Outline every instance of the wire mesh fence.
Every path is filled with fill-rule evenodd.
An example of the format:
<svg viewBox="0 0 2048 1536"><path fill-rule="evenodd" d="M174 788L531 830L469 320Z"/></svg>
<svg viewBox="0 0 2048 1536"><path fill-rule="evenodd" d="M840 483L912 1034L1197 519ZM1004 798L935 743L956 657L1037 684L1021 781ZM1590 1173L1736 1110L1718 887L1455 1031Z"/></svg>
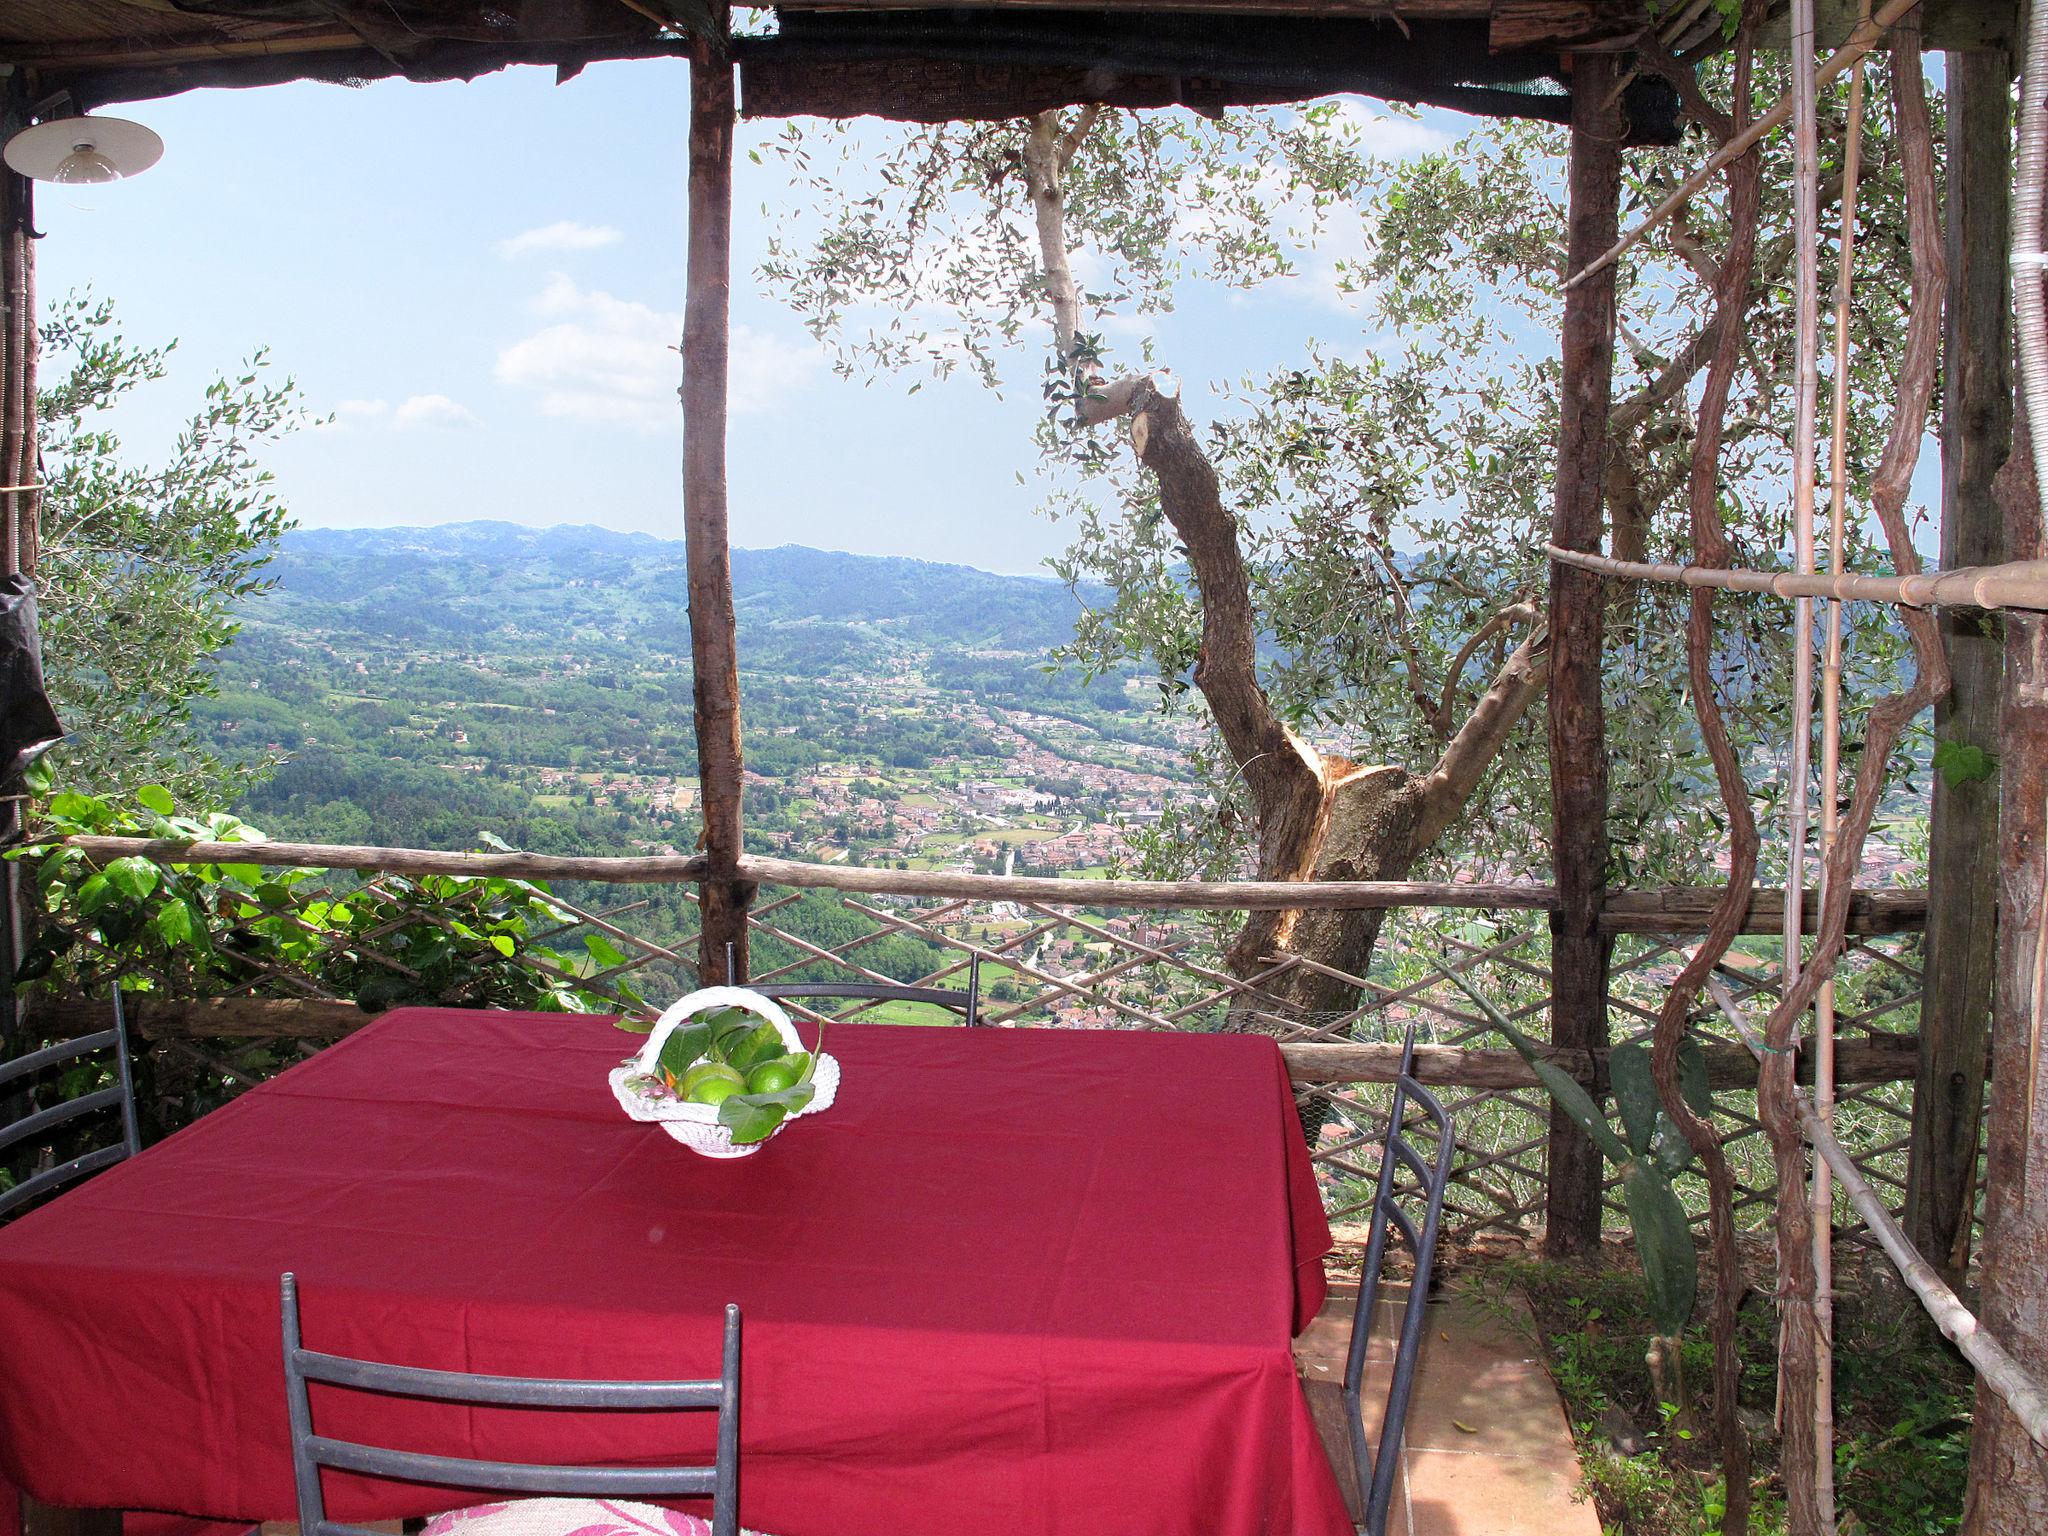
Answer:
<svg viewBox="0 0 2048 1536"><path fill-rule="evenodd" d="M99 993L116 978L149 1000L294 999L298 1007L253 1020L191 1013L178 1026L146 1023L160 1091L198 1113L344 1032L355 1016L409 1001L647 1015L695 984L694 888L549 887L502 878L368 876L234 866L198 871L158 865L148 899L183 904L201 932L188 936L144 910L141 936L82 904L75 880L44 900L51 984ZM749 914L753 985L848 982L964 988L977 973L983 1025L1200 1031L1255 1030L1286 1044L1400 1042L1411 1029L1427 1045L1497 1053L1505 1043L1450 976L1456 971L1538 1041L1547 1037L1551 979L1547 924L1536 912L1403 908L1389 912L1368 968L1356 976L1300 956L1278 955L1242 976L1225 967L1213 919L1174 912L1121 913L1028 901L935 900L763 890ZM1528 1229L1543 1217L1551 1103L1533 1080L1504 1085L1496 1067L1461 1083L1454 1068L1437 1092L1454 1120L1457 1152L1444 1229L1453 1238ZM1383 1081L1299 1083L1304 1122L1319 1126L1311 1151L1332 1218L1362 1212L1372 1193L1392 1089ZM1914 1033L1918 1019L1920 935L1908 932L1856 938L1839 971L1837 1032L1842 1040ZM1909 1081L1846 1085L1836 1111L1836 1131L1875 1186L1901 1201L1911 1120ZM1613 1040L1644 1039L1692 941L1684 935L1620 936L1609 972ZM1768 1218L1775 1178L1750 1089L1720 1088L1715 1102L1738 1183L1738 1219L1753 1225ZM1735 994L1761 1016L1779 986L1775 939L1741 941L1724 968ZM958 1024L957 1013L905 1001L803 999L794 1012L895 1024ZM1356 995L1351 1008L1308 1010L1293 1003L1289 984L1305 966ZM1733 1040L1710 1004L1692 1019L1703 1041ZM1610 1222L1626 1224L1616 1178L1606 1190ZM1679 1187L1704 1219L1704 1186L1681 1178ZM1837 1213L1845 1234L1861 1230L1845 1200Z"/></svg>

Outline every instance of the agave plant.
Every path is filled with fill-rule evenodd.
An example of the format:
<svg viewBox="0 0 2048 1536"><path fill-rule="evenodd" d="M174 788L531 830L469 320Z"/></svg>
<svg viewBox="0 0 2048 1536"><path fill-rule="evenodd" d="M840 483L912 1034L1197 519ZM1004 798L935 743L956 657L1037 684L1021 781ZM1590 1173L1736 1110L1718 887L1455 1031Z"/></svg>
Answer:
<svg viewBox="0 0 2048 1536"><path fill-rule="evenodd" d="M1549 1058L1492 1003L1446 963L1443 970L1472 999L1535 1072L1541 1084L1618 1170L1645 1280L1650 1315L1656 1331L1645 1359L1659 1399L1688 1414L1689 1404L1680 1363L1680 1337L1694 1309L1698 1279L1697 1256L1686 1212L1673 1187L1673 1178L1691 1167L1694 1154L1680 1129L1664 1109L1652 1075L1650 1048L1636 1041L1613 1047L1608 1056L1609 1079L1621 1124L1615 1129L1585 1086ZM1678 1061L1680 1091L1686 1105L1703 1118L1713 1111L1704 1055L1698 1040L1689 1036L1680 1045Z"/></svg>

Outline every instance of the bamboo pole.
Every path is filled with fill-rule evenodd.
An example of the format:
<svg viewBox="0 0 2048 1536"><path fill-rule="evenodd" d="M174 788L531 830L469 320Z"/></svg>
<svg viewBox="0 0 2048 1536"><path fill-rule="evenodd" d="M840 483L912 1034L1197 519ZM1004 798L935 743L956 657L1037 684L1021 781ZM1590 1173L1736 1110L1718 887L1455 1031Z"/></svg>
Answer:
<svg viewBox="0 0 2048 1536"><path fill-rule="evenodd" d="M1572 275L1563 286L1569 291L1611 265L1646 234L1691 199L1720 170L1793 116L1790 96L1782 97L1740 133L1725 142L1708 160L1607 251ZM1821 67L1814 78L1816 87L1827 85L1874 48L1893 24L1914 10L1922 0L1891 0L1871 18L1859 23L1842 45Z"/></svg>
<svg viewBox="0 0 2048 1536"><path fill-rule="evenodd" d="M1690 587L1754 592L1785 598L1809 597L1880 602L1911 608L1952 607L2048 612L2048 560L2027 560L1899 576L1774 572L1620 560L1545 544L1545 550L1552 558L1615 578L1681 584Z"/></svg>
<svg viewBox="0 0 2048 1536"><path fill-rule="evenodd" d="M1818 140L1814 0L1791 0L1789 52L1794 152L1793 215L1794 259L1794 427L1791 463L1794 572L1805 577L1815 573L1815 468L1818 380ZM1795 985L1803 968L1802 923L1806 868L1813 724L1814 596L1803 592L1793 598L1791 708L1787 771L1785 899L1781 940L1781 977L1787 991ZM1788 1331L1781 1325L1778 1403L1781 1435L1788 1401L1796 1402L1811 1385L1814 1401L1812 1457L1802 1469L1790 1455L1784 1470L1790 1527L1796 1536L1809 1536L1808 1519L1822 1532L1834 1529L1834 1515L1820 1483L1819 1466L1833 1457L1821 1387L1825 1344L1818 1328L1810 1356L1789 1347ZM1778 1162L1778 1207L1812 1201L1812 1188L1805 1166L1785 1167L1786 1149L1773 1143ZM1819 1288L1811 1269L1804 1278L1809 1295L1792 1297L1795 1303L1816 1304ZM1800 1290L1799 1277L1780 1269L1779 1291ZM1770 1074L1760 1076L1759 1093L1772 1090ZM1796 1452L1799 1436L1786 1436L1788 1452Z"/></svg>
<svg viewBox="0 0 2048 1536"><path fill-rule="evenodd" d="M1971 1364L1979 1379L1994 1391L2038 1446L2048 1450L2048 1394L1963 1304L1930 1263L1912 1245L1829 1128L1819 1118L1806 1095L1794 1091L1794 1105L1815 1151L1832 1169L1852 1203L1931 1318ZM1750 1049L1760 1055L1765 1048L1720 979L1709 979L1706 989Z"/></svg>
<svg viewBox="0 0 2048 1536"><path fill-rule="evenodd" d="M1864 63L1858 59L1850 73L1834 306L1834 339L1828 549L1828 574L1842 575L1846 561L1847 439L1850 388L1849 301L1854 272L1856 216L1864 113ZM1835 1509L1833 1380L1833 1191L1829 1165L1818 1159L1812 1170L1811 1197L1819 1352L1816 1482L1822 1511L1831 1520ZM1832 878L1829 862L1838 831L1839 811L1843 637L1841 603L1830 599L1826 610L1821 699L1822 712L1819 841L1821 864L1820 897L1824 907ZM1816 994L1814 1014L1814 1104L1821 1121L1832 1130L1836 1080L1835 981L1831 974ZM1869 16L1869 0L1862 0L1862 18Z"/></svg>

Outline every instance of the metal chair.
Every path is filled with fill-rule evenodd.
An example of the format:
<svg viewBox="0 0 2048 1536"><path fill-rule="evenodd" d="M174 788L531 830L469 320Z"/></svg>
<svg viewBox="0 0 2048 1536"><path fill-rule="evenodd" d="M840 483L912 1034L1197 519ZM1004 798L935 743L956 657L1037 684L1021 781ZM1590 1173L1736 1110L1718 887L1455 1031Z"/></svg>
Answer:
<svg viewBox="0 0 2048 1536"><path fill-rule="evenodd" d="M44 1047L0 1065L0 1100L48 1069L110 1049L115 1055L116 1081L113 1085L37 1110L0 1127L0 1153L71 1122L119 1106L122 1133L120 1141L81 1152L0 1192L0 1218L85 1176L140 1152L131 1063L120 992L113 993L113 1027Z"/></svg>
<svg viewBox="0 0 2048 1536"><path fill-rule="evenodd" d="M586 1381L494 1376L393 1365L317 1352L303 1347L296 1279L290 1272L281 1277L283 1344L300 1536L375 1536L370 1531L328 1520L319 1474L323 1466L397 1481L524 1494L626 1499L711 1496L713 1536L740 1536L738 1505L739 1454L740 1312L736 1304L725 1309L721 1377L714 1379L678 1381ZM459 1403L571 1410L716 1410L717 1456L713 1466L599 1468L502 1462L395 1450L320 1436L311 1425L310 1382L376 1394Z"/></svg>
<svg viewBox="0 0 2048 1536"><path fill-rule="evenodd" d="M1365 1536L1384 1536L1408 1408L1424 1337L1428 1292L1443 1201L1455 1149L1450 1118L1437 1099L1414 1078L1415 1030L1409 1028L1397 1077L1353 1321L1343 1383L1353 1462L1359 1488L1365 1491ZM1405 1238L1414 1257L1414 1271L1396 1353L1377 1454L1370 1452L1364 1430L1361 1391L1374 1307L1382 1277L1390 1225ZM1416 1151L1403 1130L1411 1101L1433 1122L1437 1139L1433 1162ZM1419 1179L1419 1189L1396 1190L1397 1170L1404 1166ZM1402 1206L1402 1200L1421 1201L1425 1207L1419 1228Z"/></svg>

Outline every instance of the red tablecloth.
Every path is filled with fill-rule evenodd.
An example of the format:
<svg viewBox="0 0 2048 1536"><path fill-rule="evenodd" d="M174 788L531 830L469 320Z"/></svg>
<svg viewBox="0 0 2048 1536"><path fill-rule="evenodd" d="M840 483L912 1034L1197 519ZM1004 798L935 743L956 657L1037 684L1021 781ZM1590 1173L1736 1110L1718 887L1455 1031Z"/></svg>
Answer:
<svg viewBox="0 0 2048 1536"><path fill-rule="evenodd" d="M730 1299L744 1308L743 1518L780 1536L1345 1533L1349 1528L1292 1369L1289 1338L1321 1304L1327 1234L1277 1048L1264 1038L834 1025L827 1046L845 1066L837 1104L740 1162L705 1161L616 1109L604 1073L639 1043L601 1019L420 1009L400 1011L0 1232L0 1472L49 1503L182 1511L250 1521L292 1514L277 1306L279 1272L298 1272L309 1345L406 1363L528 1375L639 1377L715 1375L720 1309ZM339 1396L314 1403L327 1432L458 1454L598 1461L708 1453L709 1416L540 1415ZM340 1481L337 1518L392 1518L446 1506L448 1494Z"/></svg>

